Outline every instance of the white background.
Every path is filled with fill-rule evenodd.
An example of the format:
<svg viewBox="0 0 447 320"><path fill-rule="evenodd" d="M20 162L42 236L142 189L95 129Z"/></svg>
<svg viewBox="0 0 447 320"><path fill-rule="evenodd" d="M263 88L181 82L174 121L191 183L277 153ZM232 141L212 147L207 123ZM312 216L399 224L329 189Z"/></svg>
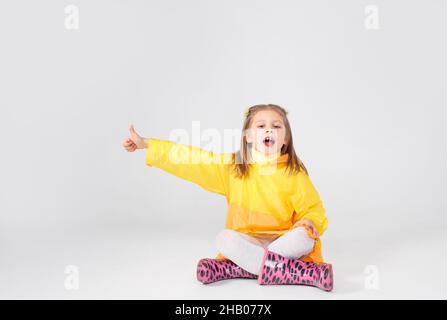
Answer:
<svg viewBox="0 0 447 320"><path fill-rule="evenodd" d="M439 0L419 1L252 1L173 1L27 1L3 1L0 5L0 142L1 147L0 186L0 299L54 298L243 299L447 298L447 280L443 275L447 258L445 178L446 174L446 58L447 2ZM127 153L121 146L131 122L143 136L165 139L178 127L191 132L192 121L200 121L201 129L241 129L245 108L258 103L276 103L288 109L296 151L307 167L327 211L330 226L322 238L324 259L334 265L335 285L332 294L303 286L260 286L249 280L230 280L204 286L195 279L195 266L200 257L215 257L214 237L224 226L227 208L225 198L144 164L145 152ZM65 7L73 3L79 10L79 29L67 30ZM66 288L68 264L79 268L79 289L70 291ZM378 7L379 29L366 29L366 5ZM212 151L235 151L213 146Z"/></svg>

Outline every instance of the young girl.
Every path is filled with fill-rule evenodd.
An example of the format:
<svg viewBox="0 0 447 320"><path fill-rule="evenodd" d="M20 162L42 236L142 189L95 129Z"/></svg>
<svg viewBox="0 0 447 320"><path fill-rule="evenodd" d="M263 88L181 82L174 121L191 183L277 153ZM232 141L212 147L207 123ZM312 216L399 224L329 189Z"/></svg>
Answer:
<svg viewBox="0 0 447 320"><path fill-rule="evenodd" d="M278 105L268 104L251 106L245 114L240 150L236 153L226 154L218 154L195 147L158 139L141 137L130 126L130 137L122 144L128 152L132 152L138 149L147 149L146 162L147 166L155 166L178 177L196 183L205 189L225 196L228 204L228 211L225 228L215 237L218 254L215 259L200 259L197 269L197 279L205 284L224 279L239 278L257 279L259 284L300 284L314 286L330 292L333 287L332 265L324 263L321 251L321 237L328 225L324 207L304 165L295 153L290 125L287 116L287 111Z"/></svg>

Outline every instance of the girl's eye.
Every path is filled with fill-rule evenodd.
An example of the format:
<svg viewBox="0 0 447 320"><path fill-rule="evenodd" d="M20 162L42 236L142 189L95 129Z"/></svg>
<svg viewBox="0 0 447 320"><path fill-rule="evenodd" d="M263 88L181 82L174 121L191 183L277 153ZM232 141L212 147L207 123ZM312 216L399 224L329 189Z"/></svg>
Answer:
<svg viewBox="0 0 447 320"><path fill-rule="evenodd" d="M263 128L266 126L264 125L258 125L258 128ZM281 128L281 126L277 125L275 126L273 127L277 129Z"/></svg>

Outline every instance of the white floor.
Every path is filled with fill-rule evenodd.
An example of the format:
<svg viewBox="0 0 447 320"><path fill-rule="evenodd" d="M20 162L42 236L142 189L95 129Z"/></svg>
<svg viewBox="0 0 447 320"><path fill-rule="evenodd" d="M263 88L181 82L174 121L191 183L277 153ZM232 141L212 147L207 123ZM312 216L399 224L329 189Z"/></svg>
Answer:
<svg viewBox="0 0 447 320"><path fill-rule="evenodd" d="M440 232L428 232L429 236L416 236L412 230L407 230L407 236L394 237L390 235L358 236L339 238L333 236L323 242L326 260L334 265L334 290L330 293L308 286L259 286L254 280L240 279L223 281L205 286L195 279L196 262L203 257L215 257L214 234L188 231L160 230L156 234L147 226L110 226L41 231L20 230L8 235L2 234L1 249L2 255L0 279L0 298L5 299L171 299L398 299L447 299L447 278L444 274L447 257L445 246L447 242L447 234ZM78 288L69 288L76 285L76 274L78 270ZM71 265L78 268L66 271L65 267Z"/></svg>

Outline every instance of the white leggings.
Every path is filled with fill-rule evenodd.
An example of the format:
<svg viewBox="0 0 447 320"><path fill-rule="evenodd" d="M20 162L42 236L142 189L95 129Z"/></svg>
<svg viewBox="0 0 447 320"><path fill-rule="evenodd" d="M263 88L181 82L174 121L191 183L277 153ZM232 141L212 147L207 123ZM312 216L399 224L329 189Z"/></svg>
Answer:
<svg viewBox="0 0 447 320"><path fill-rule="evenodd" d="M216 247L219 252L242 268L253 274L258 274L262 261L264 255L265 249L279 254L287 258L297 259L311 252L314 246L315 240L309 237L304 227L297 227L292 229L283 235L273 240L268 240L257 238L229 229L225 229L218 233L216 240Z"/></svg>

